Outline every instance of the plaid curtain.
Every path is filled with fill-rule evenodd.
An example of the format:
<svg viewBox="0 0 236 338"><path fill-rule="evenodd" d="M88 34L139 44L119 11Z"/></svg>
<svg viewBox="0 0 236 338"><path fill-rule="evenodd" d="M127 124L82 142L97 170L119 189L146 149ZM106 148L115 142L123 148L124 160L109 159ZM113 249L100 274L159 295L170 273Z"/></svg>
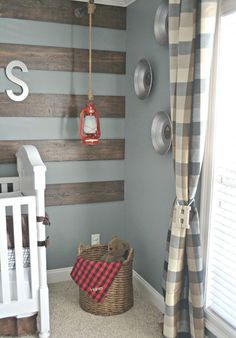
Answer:
<svg viewBox="0 0 236 338"><path fill-rule="evenodd" d="M173 127L173 133L172 137L174 166L176 182L176 200L173 206L170 227L168 232L166 256L164 266L163 287L165 302L165 311L163 333L164 338L204 338L203 275L198 212L194 200L198 184L203 156L208 105L208 96L210 72L217 10L217 0L169 0L169 40L170 62L171 116Z"/></svg>

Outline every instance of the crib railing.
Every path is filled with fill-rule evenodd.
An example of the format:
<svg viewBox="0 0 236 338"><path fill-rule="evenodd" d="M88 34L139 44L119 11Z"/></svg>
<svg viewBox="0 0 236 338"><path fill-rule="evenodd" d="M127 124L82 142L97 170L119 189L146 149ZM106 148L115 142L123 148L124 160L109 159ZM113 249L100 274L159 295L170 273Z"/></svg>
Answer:
<svg viewBox="0 0 236 338"><path fill-rule="evenodd" d="M2 302L0 302L0 318L20 315L24 309L27 309L27 313L38 311L39 304L38 303L39 278L38 269L37 233L36 212L36 200L35 196L22 196L20 197L0 198L0 263L1 265L0 270ZM23 255L22 232L22 209L27 209L28 218L29 238L30 260L30 280L29 278L31 293L30 297L26 299L23 293L25 280L24 279ZM14 242L15 258L16 290L16 299L11 299L11 294L8 261L8 241L6 215L11 208L13 219Z"/></svg>
<svg viewBox="0 0 236 338"><path fill-rule="evenodd" d="M19 177L3 177L5 178L0 178L0 193L6 193L15 192L19 191Z"/></svg>

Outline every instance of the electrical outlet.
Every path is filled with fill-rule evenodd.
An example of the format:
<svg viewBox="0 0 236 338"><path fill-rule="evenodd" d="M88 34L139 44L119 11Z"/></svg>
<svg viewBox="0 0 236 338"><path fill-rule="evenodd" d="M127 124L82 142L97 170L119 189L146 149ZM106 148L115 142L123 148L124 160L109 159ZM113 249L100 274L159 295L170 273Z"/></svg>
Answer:
<svg viewBox="0 0 236 338"><path fill-rule="evenodd" d="M91 245L96 245L100 244L100 234L92 234L91 237Z"/></svg>

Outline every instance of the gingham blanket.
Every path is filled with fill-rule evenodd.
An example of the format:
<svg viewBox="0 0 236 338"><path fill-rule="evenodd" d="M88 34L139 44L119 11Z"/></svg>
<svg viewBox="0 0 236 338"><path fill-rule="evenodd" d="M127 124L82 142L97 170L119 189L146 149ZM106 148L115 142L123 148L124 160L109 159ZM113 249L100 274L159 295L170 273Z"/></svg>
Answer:
<svg viewBox="0 0 236 338"><path fill-rule="evenodd" d="M71 276L74 281L79 287L82 290L87 293L88 296L96 302L99 303L103 302L113 281L120 269L122 262L109 262L99 261L97 262L86 259L80 256L78 256L71 272Z"/></svg>

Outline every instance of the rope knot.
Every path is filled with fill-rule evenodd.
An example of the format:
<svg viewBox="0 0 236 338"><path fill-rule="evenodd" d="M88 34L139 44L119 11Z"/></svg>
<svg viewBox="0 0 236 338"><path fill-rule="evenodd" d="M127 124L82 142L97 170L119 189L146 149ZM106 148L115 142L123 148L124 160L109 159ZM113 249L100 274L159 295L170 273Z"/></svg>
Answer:
<svg viewBox="0 0 236 338"><path fill-rule="evenodd" d="M88 6L88 14L91 15L95 13L96 5L94 3L90 3L89 1Z"/></svg>

